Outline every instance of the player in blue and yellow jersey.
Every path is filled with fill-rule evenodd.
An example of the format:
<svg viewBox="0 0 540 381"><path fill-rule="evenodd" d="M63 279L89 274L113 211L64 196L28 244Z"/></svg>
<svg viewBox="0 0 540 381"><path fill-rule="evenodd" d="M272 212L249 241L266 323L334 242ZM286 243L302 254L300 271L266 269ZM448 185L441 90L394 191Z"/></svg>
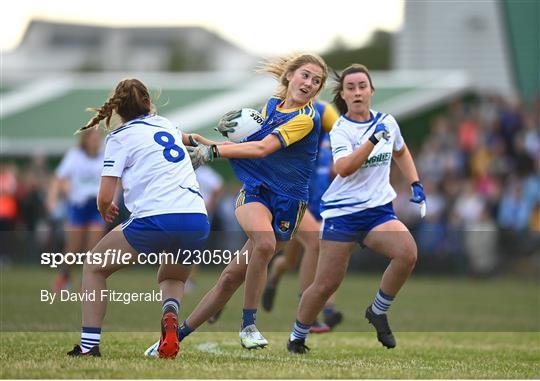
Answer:
<svg viewBox="0 0 540 381"><path fill-rule="evenodd" d="M263 308L267 311L272 311L278 283L285 272L294 268L297 264L303 251L299 272L300 296L314 280L317 264L319 248L319 233L321 224L320 207L321 197L334 178L332 155L330 145L329 133L332 127L339 117L338 113L332 105L326 102L318 100L313 104L320 116L322 129L319 136L317 157L314 170L310 179L308 208L301 223L298 234L284 249L281 255L276 258L272 263L269 270L268 280L264 290L262 301ZM317 321L311 326L311 332L316 333L327 332L342 320L342 314L334 309L334 296L332 295L327 302L323 310L324 318L324 323Z"/></svg>
<svg viewBox="0 0 540 381"><path fill-rule="evenodd" d="M244 143L207 146L200 145L191 151L191 158L195 167L219 157L229 158L237 176L244 184L236 203L236 217L249 238L241 251L249 251L249 260L232 261L223 272L216 284L205 296L184 323L179 335L181 339L222 308L242 283L246 280L242 326L240 337L242 346L249 349L265 347L268 343L255 326L255 316L267 275L267 267L275 252L283 248L297 230L306 208L309 195L309 183L316 158L320 128L320 117L312 102L322 88L327 76L327 66L320 57L310 54L302 54L266 63L261 71L270 73L280 82L277 92L261 109L265 119L262 128ZM234 113L228 113L220 122L218 128L224 135L234 130Z"/></svg>

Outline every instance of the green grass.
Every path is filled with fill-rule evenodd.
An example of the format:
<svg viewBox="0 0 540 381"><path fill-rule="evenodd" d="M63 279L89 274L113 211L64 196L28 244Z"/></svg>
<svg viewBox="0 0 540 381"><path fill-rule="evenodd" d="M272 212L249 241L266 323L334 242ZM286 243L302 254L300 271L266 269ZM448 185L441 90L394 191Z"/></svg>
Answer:
<svg viewBox="0 0 540 381"><path fill-rule="evenodd" d="M104 326L102 341L102 358L68 358L65 354L79 339L80 304L75 302L56 303L49 305L39 302L39 290L49 288L54 274L53 270L35 267L1 268L1 308L0 377L6 378L313 378L540 378L540 295L537 281L508 278L481 280L414 276L407 284L393 306L389 317L398 342L397 349L386 350L377 341L374 333L362 317L363 308L372 300L381 275L349 274L339 291L337 302L346 319L334 333L310 336L308 344L313 349L307 356L292 356L285 350L285 343L294 319L297 302L297 279L295 273L286 276L280 286L274 312L259 311L257 324L271 343L266 350L246 351L239 346L237 329L239 324L243 292L238 292L228 304L218 324L205 326L184 341L178 359L171 361L144 358L141 353L156 339L160 308L158 303L110 303ZM129 291L148 291L155 288L155 268L133 268L113 275L108 285L111 289ZM217 278L216 270L203 269L196 274L198 288L182 301L182 316L192 309Z"/></svg>
<svg viewBox="0 0 540 381"><path fill-rule="evenodd" d="M145 333L115 333L104 334L101 359L87 358L69 358L64 354L79 338L77 333L15 333L3 334L1 358L2 365L1 378L240 378L244 379L277 378L408 378L490 378L538 378L540 374L539 333L398 333L399 347L393 350L386 350L378 344L371 333L333 333L311 337L309 343L314 349L306 356L290 355L285 348L287 333L269 333L270 346L264 350L248 351L240 347L236 333L197 333L187 339L181 347L181 352L176 360L163 360L142 357L142 352L155 338L155 334Z"/></svg>

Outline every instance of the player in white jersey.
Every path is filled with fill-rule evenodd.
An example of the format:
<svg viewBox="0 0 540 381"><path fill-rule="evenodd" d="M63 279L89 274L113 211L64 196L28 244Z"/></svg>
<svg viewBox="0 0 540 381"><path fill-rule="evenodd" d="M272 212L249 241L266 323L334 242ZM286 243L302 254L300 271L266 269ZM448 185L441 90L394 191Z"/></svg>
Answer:
<svg viewBox="0 0 540 381"><path fill-rule="evenodd" d="M208 236L209 226L203 198L200 194L194 171L185 146L191 139L182 135L168 120L152 113L153 108L148 90L143 83L135 79L125 79L118 84L113 95L98 109L92 109L98 113L81 131L98 125L104 118L107 130L113 113L117 113L123 124L107 135L102 174L97 202L99 211L106 222L111 222L118 214L118 207L112 202L119 178L124 190L124 202L132 217L105 236L91 252L83 268L82 292L96 297L83 299L81 345L77 345L67 355L74 356L90 355L100 356L99 345L107 298L106 279L114 272L142 258L141 253L179 253L200 248ZM158 271L158 278L163 302L162 315L162 334L158 351L161 357L175 357L179 348L177 335L179 306L185 284L190 272L190 266L181 264L184 256L180 255L173 261L162 262ZM106 257L107 253L118 253L117 257ZM132 254L129 259L126 253Z"/></svg>
<svg viewBox="0 0 540 381"><path fill-rule="evenodd" d="M395 348L396 342L388 323L386 314L394 298L413 270L416 261L417 249L413 238L404 224L397 219L392 208L392 201L396 196L389 179L391 159L395 161L412 186L412 202L419 204L422 217L425 213L425 196L411 155L402 137L397 122L391 115L371 110L371 100L374 90L368 70L364 65L353 64L343 71L334 90L334 102L342 115L335 124L330 134L335 169L338 174L322 198L321 206L323 221L319 259L315 280L303 294L298 311L297 318L287 346L290 352L303 354L308 350L305 340L313 323L328 297L336 291L344 278L352 249L358 243L388 257L391 261L384 274L374 301L367 309L365 316L376 329L378 340L387 348Z"/></svg>
<svg viewBox="0 0 540 381"><path fill-rule="evenodd" d="M102 136L99 131L88 131L81 135L78 145L70 149L64 156L50 185L47 201L47 209L52 215L57 208L59 195L65 192L67 199L67 216L64 228L66 233L64 251L73 253L80 252L85 252L96 244L103 235L105 225L97 209L96 202L103 163ZM67 264L59 267L53 288L55 292L69 288L70 278L70 268Z"/></svg>

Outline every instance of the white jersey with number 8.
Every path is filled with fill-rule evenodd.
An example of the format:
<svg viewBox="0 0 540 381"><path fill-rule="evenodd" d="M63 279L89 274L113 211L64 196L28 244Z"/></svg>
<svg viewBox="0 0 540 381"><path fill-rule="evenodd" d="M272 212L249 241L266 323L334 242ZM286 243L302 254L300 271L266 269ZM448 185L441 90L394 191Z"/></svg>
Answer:
<svg viewBox="0 0 540 381"><path fill-rule="evenodd" d="M206 213L204 201L199 191L199 186L187 151L182 142L181 135L168 119L156 115L150 114L130 121L113 131L107 136L102 176L121 177L122 184L124 191L124 201L126 206L131 212L131 218L139 218L161 214L178 213Z"/></svg>

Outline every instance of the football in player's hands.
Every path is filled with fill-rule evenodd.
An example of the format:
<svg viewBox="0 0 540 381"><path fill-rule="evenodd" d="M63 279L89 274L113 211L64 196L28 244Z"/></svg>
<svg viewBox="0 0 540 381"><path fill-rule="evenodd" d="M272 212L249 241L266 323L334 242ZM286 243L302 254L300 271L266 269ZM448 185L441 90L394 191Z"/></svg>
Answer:
<svg viewBox="0 0 540 381"><path fill-rule="evenodd" d="M232 142L237 143L244 141L246 138L259 131L262 127L264 119L260 113L256 110L248 108L243 108L242 110L232 111L223 116L218 125L217 130L225 136Z"/></svg>

